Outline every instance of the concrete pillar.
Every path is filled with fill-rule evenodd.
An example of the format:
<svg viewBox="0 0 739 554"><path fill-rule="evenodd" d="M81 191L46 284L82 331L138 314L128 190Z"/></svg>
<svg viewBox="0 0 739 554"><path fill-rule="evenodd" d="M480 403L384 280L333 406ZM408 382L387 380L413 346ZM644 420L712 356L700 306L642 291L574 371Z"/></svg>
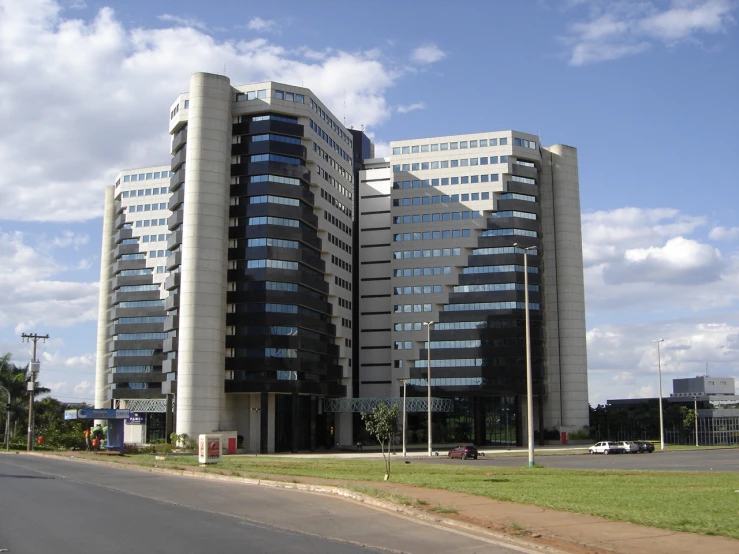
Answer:
<svg viewBox="0 0 739 554"><path fill-rule="evenodd" d="M192 437L219 429L221 409L224 399L226 290L227 272L231 134L231 87L228 77L203 73L192 74L190 83L188 133L185 179L185 192L181 274L176 426L179 433L186 433Z"/></svg>
<svg viewBox="0 0 739 554"><path fill-rule="evenodd" d="M112 273L111 275L112 253L115 245L114 241L115 207L115 186L106 186L103 222L99 301L97 339L96 372L94 408L109 408L105 393L107 381L108 361L108 346L110 338L108 334L111 287Z"/></svg>
<svg viewBox="0 0 739 554"><path fill-rule="evenodd" d="M559 369L559 377L561 384L561 429L572 432L589 424L586 338L581 216L577 150L571 146L555 145L548 148L551 153L552 201L554 220L554 234L556 245L556 280Z"/></svg>

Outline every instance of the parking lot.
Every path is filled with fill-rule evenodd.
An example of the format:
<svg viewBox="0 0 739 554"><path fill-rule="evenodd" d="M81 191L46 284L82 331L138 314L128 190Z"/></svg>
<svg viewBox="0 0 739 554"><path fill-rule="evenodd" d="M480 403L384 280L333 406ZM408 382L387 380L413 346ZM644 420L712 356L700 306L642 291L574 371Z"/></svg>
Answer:
<svg viewBox="0 0 739 554"><path fill-rule="evenodd" d="M661 452L657 443L655 453L604 455L590 455L585 451L569 454L541 451L539 455L535 454L535 463L546 467L568 469L600 469L643 470L694 471L708 471L739 472L739 449L716 449ZM519 456L501 455L483 448L487 455L476 460L447 459L444 452L440 452L439 457L426 458L413 456L413 462L451 464L474 464L505 467L518 467L526 465L528 460L526 451L521 451Z"/></svg>

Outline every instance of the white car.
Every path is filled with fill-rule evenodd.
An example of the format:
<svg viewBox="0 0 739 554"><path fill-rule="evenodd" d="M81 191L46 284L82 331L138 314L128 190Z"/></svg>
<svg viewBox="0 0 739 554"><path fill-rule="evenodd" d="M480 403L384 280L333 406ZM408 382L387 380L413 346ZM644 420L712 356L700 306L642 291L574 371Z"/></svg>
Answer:
<svg viewBox="0 0 739 554"><path fill-rule="evenodd" d="M624 453L639 453L639 447L636 443L628 441L621 441L616 444L621 447L624 451Z"/></svg>
<svg viewBox="0 0 739 554"><path fill-rule="evenodd" d="M603 441L597 443L589 448L590 454L595 454L600 453L605 454L620 453L625 452L623 448L619 443L611 441Z"/></svg>

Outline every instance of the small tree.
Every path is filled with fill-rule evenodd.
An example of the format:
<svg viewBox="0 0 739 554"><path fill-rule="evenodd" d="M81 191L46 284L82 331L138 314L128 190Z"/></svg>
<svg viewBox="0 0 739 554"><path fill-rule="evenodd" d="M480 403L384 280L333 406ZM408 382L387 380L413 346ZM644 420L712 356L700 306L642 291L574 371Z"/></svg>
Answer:
<svg viewBox="0 0 739 554"><path fill-rule="evenodd" d="M397 431L398 419L398 407L393 405L392 409L381 403L369 413L362 413L361 416L368 433L376 438L380 444L385 464L385 480L388 480L390 476L390 464L389 453L392 442L392 438ZM388 450L386 456L385 445L386 441L388 444Z"/></svg>

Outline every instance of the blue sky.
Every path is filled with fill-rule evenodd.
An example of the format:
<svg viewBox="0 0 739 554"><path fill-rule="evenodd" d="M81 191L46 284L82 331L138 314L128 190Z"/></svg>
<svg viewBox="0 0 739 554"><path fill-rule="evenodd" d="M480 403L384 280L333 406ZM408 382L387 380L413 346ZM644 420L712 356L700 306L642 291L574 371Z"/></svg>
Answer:
<svg viewBox="0 0 739 554"><path fill-rule="evenodd" d="M665 338L662 355L665 390L671 392L670 379L705 373L739 377L739 267L736 168L739 80L739 3L735 0L629 0L354 2L332 0L270 3L165 1L6 0L0 4L0 212L0 353L10 352L20 365L30 360L30 349L19 340L22 332L50 333L52 339L42 347L42 381L60 400L91 400L93 390L103 189L121 168L168 163L167 113L194 71L226 72L235 85L269 78L313 89L347 125L364 126L383 155L390 140L511 128L541 135L542 145L562 143L578 147L585 261L590 397L594 405L608 398L654 396L657 389L656 338Z"/></svg>

